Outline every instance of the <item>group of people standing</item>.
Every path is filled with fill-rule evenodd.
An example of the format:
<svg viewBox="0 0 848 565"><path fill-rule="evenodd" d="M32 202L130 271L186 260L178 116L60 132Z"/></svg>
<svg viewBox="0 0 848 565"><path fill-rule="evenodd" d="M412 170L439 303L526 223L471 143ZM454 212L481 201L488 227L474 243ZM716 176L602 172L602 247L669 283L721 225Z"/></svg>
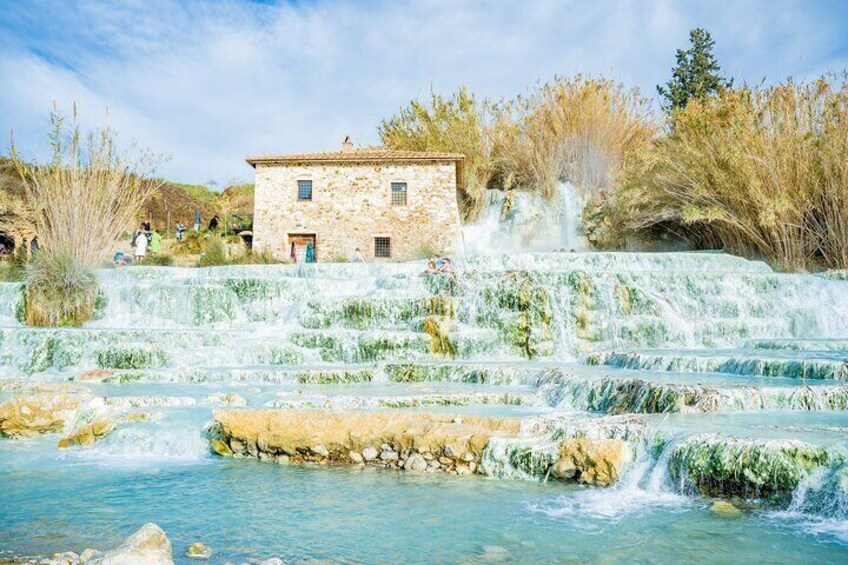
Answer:
<svg viewBox="0 0 848 565"><path fill-rule="evenodd" d="M141 261L146 257L147 253L156 254L161 252L161 248L162 236L157 232L151 228L150 222L143 222L140 227L132 236L131 241L131 245L133 249L133 258L119 250L113 257L113 262L116 267L127 266L132 260Z"/></svg>
<svg viewBox="0 0 848 565"><path fill-rule="evenodd" d="M159 233L151 229L151 222L143 222L133 238L132 245L134 249L134 255L136 260L143 260L148 251L154 254L161 252L161 244L162 238Z"/></svg>

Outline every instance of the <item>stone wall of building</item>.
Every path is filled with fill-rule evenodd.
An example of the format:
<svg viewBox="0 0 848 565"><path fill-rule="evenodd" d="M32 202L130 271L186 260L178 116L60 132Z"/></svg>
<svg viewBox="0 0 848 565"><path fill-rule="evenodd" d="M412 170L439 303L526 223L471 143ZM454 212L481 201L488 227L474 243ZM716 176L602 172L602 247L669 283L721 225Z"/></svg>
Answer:
<svg viewBox="0 0 848 565"><path fill-rule="evenodd" d="M316 257L319 262L352 259L358 247L368 261L374 260L374 237L391 237L392 261L419 258L423 252L456 253L461 247L461 227L456 195L456 163L447 161L415 163L370 163L337 164L331 163L276 164L257 164L255 184L254 247L257 251L269 250L280 258L289 257L289 234L316 234ZM392 205L392 182L405 182L407 186L407 205ZM298 201L298 180L312 180L312 201Z"/></svg>

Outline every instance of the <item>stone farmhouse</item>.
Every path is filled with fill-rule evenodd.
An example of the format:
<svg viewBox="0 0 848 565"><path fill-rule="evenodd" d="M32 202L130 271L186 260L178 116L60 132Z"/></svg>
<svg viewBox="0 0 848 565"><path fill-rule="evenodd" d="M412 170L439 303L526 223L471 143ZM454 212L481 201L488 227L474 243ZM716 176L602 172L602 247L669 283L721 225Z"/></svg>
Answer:
<svg viewBox="0 0 848 565"><path fill-rule="evenodd" d="M255 170L255 189L253 245L258 252L269 251L281 259L289 258L293 247L298 262L305 261L309 246L315 261L323 262L355 259L357 248L366 261L405 260L419 258L428 253L455 254L461 247L461 230L457 194L463 159L462 154L357 148L346 138L340 151L330 152L255 156L245 159Z"/></svg>

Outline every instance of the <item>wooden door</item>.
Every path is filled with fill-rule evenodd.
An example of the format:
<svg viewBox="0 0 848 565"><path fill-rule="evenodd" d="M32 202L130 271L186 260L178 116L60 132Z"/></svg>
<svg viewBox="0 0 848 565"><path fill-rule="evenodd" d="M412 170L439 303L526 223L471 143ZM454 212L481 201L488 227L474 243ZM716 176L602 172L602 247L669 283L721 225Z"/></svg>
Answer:
<svg viewBox="0 0 848 565"><path fill-rule="evenodd" d="M286 257L290 257L292 244L294 244L297 262L300 263L305 263L306 259L307 245L311 242L316 260L317 262L317 257L316 234L289 234L288 241L288 247L286 251Z"/></svg>

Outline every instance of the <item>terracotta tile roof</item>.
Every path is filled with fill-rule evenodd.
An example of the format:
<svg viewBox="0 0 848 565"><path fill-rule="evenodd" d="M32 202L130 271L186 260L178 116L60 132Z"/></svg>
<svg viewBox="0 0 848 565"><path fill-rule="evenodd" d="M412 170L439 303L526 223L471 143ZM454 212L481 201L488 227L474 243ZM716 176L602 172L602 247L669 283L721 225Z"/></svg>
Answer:
<svg viewBox="0 0 848 565"><path fill-rule="evenodd" d="M311 162L350 163L359 162L421 162L444 161L463 161L464 155L457 153L425 152L383 149L378 148L364 148L330 152L308 153L277 154L252 156L245 159L252 166L259 164Z"/></svg>

